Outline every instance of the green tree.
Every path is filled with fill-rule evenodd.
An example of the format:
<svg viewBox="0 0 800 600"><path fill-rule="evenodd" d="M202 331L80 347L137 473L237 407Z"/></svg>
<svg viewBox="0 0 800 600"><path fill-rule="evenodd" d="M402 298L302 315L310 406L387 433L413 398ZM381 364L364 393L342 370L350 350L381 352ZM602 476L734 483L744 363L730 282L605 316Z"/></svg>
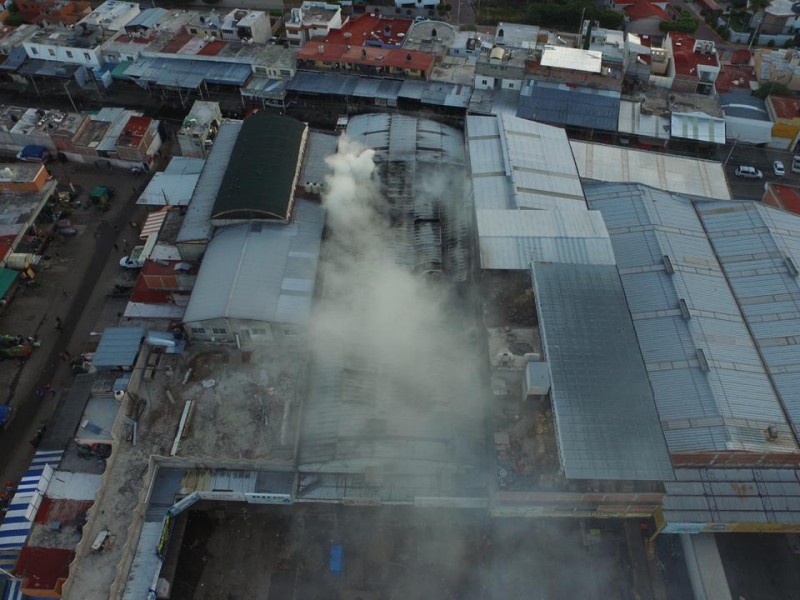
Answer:
<svg viewBox="0 0 800 600"><path fill-rule="evenodd" d="M786 85L778 83L768 83L760 86L753 94L753 95L759 98L764 99L771 95L787 97L792 97L793 93Z"/></svg>

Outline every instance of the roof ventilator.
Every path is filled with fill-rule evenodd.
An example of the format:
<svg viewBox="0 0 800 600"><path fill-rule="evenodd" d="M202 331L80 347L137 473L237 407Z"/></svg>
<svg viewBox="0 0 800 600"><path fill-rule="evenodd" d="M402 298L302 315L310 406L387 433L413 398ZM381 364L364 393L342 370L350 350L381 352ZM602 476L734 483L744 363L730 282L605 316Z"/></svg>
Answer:
<svg viewBox="0 0 800 600"><path fill-rule="evenodd" d="M663 257L662 257L665 269L668 274L674 274L675 270L669 255L663 255Z"/></svg>
<svg viewBox="0 0 800 600"><path fill-rule="evenodd" d="M797 266L791 256L785 254L784 261L787 269L792 277L797 278L800 273L798 270Z"/></svg>
<svg viewBox="0 0 800 600"><path fill-rule="evenodd" d="M696 349L696 353L699 363L700 369L704 372L709 372L710 370L709 364L705 354L704 350L700 348Z"/></svg>
<svg viewBox="0 0 800 600"><path fill-rule="evenodd" d="M778 430L777 426L773 424L768 426L766 430L768 440L773 441L777 440L779 436Z"/></svg>
<svg viewBox="0 0 800 600"><path fill-rule="evenodd" d="M684 320L691 320L691 314L685 299L681 298L679 300L679 306L681 314Z"/></svg>

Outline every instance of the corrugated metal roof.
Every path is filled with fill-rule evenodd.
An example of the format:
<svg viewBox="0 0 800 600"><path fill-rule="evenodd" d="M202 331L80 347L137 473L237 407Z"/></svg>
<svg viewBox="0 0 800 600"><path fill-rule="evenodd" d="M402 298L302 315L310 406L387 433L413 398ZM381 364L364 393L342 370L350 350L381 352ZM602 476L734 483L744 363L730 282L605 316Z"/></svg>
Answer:
<svg viewBox="0 0 800 600"><path fill-rule="evenodd" d="M580 178L567 137L563 129L529 121L508 115L494 116L468 116L466 130L475 203L476 209L513 208L538 209L550 208L586 210Z"/></svg>
<svg viewBox="0 0 800 600"><path fill-rule="evenodd" d="M209 84L228 85L242 87L252 74L251 64L229 63L217 61L177 59L161 57L141 57L126 69L125 77L134 80L162 86L178 87L188 89L196 89L204 82Z"/></svg>
<svg viewBox="0 0 800 600"><path fill-rule="evenodd" d="M218 318L249 319L260 321L303 325L310 315L325 214L319 204L301 198L296 205L293 221L287 225L264 223L246 224L222 228L209 243L184 316L184 323L195 323Z"/></svg>
<svg viewBox="0 0 800 600"><path fill-rule="evenodd" d="M590 264L616 264L608 233L600 213L596 211L573 212L569 211L555 211L477 210L476 218L480 250L481 267L485 269L528 270L532 261Z"/></svg>
<svg viewBox="0 0 800 600"><path fill-rule="evenodd" d="M792 452L797 450L779 402L723 272L692 203L686 198L639 185L589 184L585 186L589 206L602 212L611 238L627 300L650 379L670 452L733 450ZM768 441L765 431L770 424L776 426L780 434L778 440Z"/></svg>
<svg viewBox="0 0 800 600"><path fill-rule="evenodd" d="M570 144L582 178L608 182L625 182L641 183L665 191L698 196L713 199L730 200L731 196L722 163L615 146L571 140Z"/></svg>
<svg viewBox="0 0 800 600"><path fill-rule="evenodd" d="M156 552L157 547L163 531L163 522L145 522L142 526L138 542L124 590L123 600L132 600L147 597L152 585L152 581L159 567L160 559Z"/></svg>
<svg viewBox="0 0 800 600"><path fill-rule="evenodd" d="M134 27L150 28L156 25L163 17L167 15L169 11L163 8L158 7L154 8L148 8L143 10L135 17L126 23L125 28L129 30Z"/></svg>
<svg viewBox="0 0 800 600"><path fill-rule="evenodd" d="M667 494L664 499L664 517L667 523L699 523L707 527L719 524L752 523L793 524L800 523L800 471L793 469L769 469L763 468L741 469L711 468L707 469L675 469L677 481L664 483Z"/></svg>
<svg viewBox="0 0 800 600"><path fill-rule="evenodd" d="M725 133L725 119L713 117L704 113L697 112L687 113L681 113L672 111L671 116L671 137L720 144L724 144L726 140Z"/></svg>
<svg viewBox="0 0 800 600"><path fill-rule="evenodd" d="M571 479L667 480L673 479L671 464L655 405L616 267L612 265L585 265L533 262L532 272L542 342L551 372L551 398L557 429L558 443L565 475Z"/></svg>
<svg viewBox="0 0 800 600"><path fill-rule="evenodd" d="M133 366L146 331L143 327L109 327L104 330L101 338L92 360L92 365L96 367L128 367Z"/></svg>
<svg viewBox="0 0 800 600"><path fill-rule="evenodd" d="M620 94L613 91L570 87L563 84L553 84L530 80L523 84L519 101L517 116L527 119L559 125L616 132L618 127L620 100Z"/></svg>
<svg viewBox="0 0 800 600"><path fill-rule="evenodd" d="M335 154L337 150L338 140L338 136L331 134L315 131L311 131L309 135L299 182L301 186L306 182L325 183L327 174L328 175L332 172L325 159L330 156Z"/></svg>
<svg viewBox="0 0 800 600"><path fill-rule="evenodd" d="M213 144L204 168L196 185L194 193L177 237L177 242L201 241L210 239L213 228L210 222L211 213L220 187L229 163L231 154L243 122L225 120L221 125Z"/></svg>
<svg viewBox="0 0 800 600"><path fill-rule="evenodd" d="M333 73L326 73L298 70L294 76L287 85L287 90L296 93L344 96L351 96L355 90L359 83L360 77Z"/></svg>
<svg viewBox="0 0 800 600"><path fill-rule="evenodd" d="M800 216L754 202L732 202L718 205L698 203L697 211L700 216L734 293L792 422L797 430L800 426L800 356L797 345L800 341L800 290L796 269L800 262Z"/></svg>
<svg viewBox="0 0 800 600"><path fill-rule="evenodd" d="M357 84L355 88L352 92L353 96L358 97L382 99L387 100L396 99L402 86L403 82L398 80L391 80L368 78L358 78Z"/></svg>

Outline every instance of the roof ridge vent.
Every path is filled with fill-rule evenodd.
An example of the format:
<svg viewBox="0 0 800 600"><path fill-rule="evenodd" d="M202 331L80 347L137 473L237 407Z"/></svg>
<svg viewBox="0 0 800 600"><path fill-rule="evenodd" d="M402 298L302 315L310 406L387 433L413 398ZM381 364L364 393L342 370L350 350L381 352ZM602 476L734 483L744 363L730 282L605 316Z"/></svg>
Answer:
<svg viewBox="0 0 800 600"><path fill-rule="evenodd" d="M662 258L666 272L669 274L674 274L675 270L672 262L670 256L665 254Z"/></svg>
<svg viewBox="0 0 800 600"><path fill-rule="evenodd" d="M784 257L784 261L787 268L792 277L797 278L800 273L798 270L797 266L794 261L790 255L786 254Z"/></svg>
<svg viewBox="0 0 800 600"><path fill-rule="evenodd" d="M681 298L679 300L679 306L681 314L684 320L691 320L691 314L689 308L685 299Z"/></svg>
<svg viewBox="0 0 800 600"><path fill-rule="evenodd" d="M696 353L700 368L702 371L707 373L710 371L710 367L704 351L702 348L697 348Z"/></svg>

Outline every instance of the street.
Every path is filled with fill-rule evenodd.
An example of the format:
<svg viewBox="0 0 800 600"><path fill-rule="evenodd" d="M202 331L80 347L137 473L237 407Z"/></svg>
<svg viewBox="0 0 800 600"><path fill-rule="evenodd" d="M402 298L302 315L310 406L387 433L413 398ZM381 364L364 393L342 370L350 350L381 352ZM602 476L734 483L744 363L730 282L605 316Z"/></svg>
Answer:
<svg viewBox="0 0 800 600"><path fill-rule="evenodd" d="M733 199L749 199L760 200L763 196L766 182L773 182L787 185L800 186L800 174L791 173L792 154L786 151L762 148L757 148L740 144L726 146L721 152L723 164L728 156L725 172L731 189ZM763 180L753 180L736 177L735 170L739 165L750 165L755 167L763 173ZM784 177L776 176L773 171L773 163L776 159L782 161L786 172Z"/></svg>

